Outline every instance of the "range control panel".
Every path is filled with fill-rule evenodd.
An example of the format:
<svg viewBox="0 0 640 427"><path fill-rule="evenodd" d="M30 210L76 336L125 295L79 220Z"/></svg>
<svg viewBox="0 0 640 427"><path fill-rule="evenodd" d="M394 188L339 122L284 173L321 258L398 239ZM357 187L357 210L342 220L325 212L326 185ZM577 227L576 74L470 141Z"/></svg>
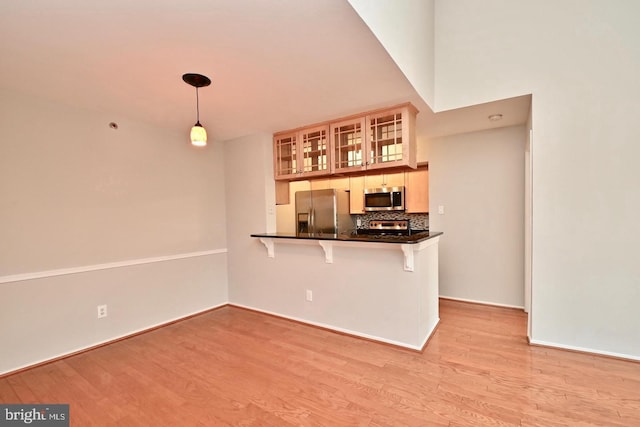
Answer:
<svg viewBox="0 0 640 427"><path fill-rule="evenodd" d="M369 224L369 229L382 230L409 230L409 220L372 220Z"/></svg>

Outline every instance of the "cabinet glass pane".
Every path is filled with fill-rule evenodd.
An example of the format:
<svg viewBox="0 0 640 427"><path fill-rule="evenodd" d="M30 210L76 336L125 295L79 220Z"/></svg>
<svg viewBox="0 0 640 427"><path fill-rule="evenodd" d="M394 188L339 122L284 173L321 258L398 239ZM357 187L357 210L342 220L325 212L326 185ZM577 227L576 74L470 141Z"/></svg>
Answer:
<svg viewBox="0 0 640 427"><path fill-rule="evenodd" d="M328 143L326 130L324 129L318 131L302 134L303 172L309 172L324 171L328 170L327 155Z"/></svg>
<svg viewBox="0 0 640 427"><path fill-rule="evenodd" d="M370 119L371 163L373 164L400 161L402 160L402 115L398 113Z"/></svg>
<svg viewBox="0 0 640 427"><path fill-rule="evenodd" d="M276 155L276 175L287 175L296 173L297 169L296 154L296 139L295 135L277 138L275 143Z"/></svg>
<svg viewBox="0 0 640 427"><path fill-rule="evenodd" d="M362 131L360 123L355 123L334 128L335 153L335 166L337 169L356 166L361 166L363 161L362 154Z"/></svg>

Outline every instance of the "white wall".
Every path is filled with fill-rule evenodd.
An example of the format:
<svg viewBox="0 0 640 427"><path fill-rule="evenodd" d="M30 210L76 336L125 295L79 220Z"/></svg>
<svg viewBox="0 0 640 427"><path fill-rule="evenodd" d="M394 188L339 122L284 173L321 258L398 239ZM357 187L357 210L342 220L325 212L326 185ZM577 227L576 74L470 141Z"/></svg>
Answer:
<svg viewBox="0 0 640 427"><path fill-rule="evenodd" d="M434 10L435 0L378 0L374 2L367 0L349 0L349 2L375 35L419 94L430 106L434 100Z"/></svg>
<svg viewBox="0 0 640 427"><path fill-rule="evenodd" d="M640 158L640 122L637 118L637 101L640 97L640 28L637 24L640 2L628 0L606 1L601 0L567 1L538 0L530 2L457 0L436 2L435 82L436 110L448 109L533 92L533 120L534 138L532 155L533 183L532 342L640 358L640 324L638 313L640 265L637 255L640 227L636 213L640 211L639 172L636 159Z"/></svg>
<svg viewBox="0 0 640 427"><path fill-rule="evenodd" d="M0 275L13 274L220 248L225 248L225 214L219 203L220 195L224 193L223 154L220 146L213 145L199 151L188 144L188 135L129 121L114 114L92 113L3 91L0 109L1 154L0 159L0 225L3 234L0 249ZM119 130L111 130L108 125L112 121L119 123Z"/></svg>
<svg viewBox="0 0 640 427"><path fill-rule="evenodd" d="M294 244L279 240L275 241L274 258L268 258L266 248L255 238L242 268L251 272L241 282L233 280L231 303L305 322L415 349L420 349L437 323L438 319L437 294L437 277L438 253L436 245L415 254L415 272L403 271L404 257L399 245L378 244L378 248L367 247L361 242L351 246L336 245L333 249L333 263L326 263L324 253L317 241L305 240ZM312 301L306 301L306 290L312 291Z"/></svg>
<svg viewBox="0 0 640 427"><path fill-rule="evenodd" d="M267 279L256 274L255 263L262 261L264 256L264 247L254 238L250 237L250 233L276 232L275 205L275 186L273 178L272 134L258 134L224 142L225 157L226 191L226 214L229 219L227 223L229 283L229 302L238 302L238 295L243 293L244 288L257 281L261 284L255 291L259 294L263 292L270 293L272 290Z"/></svg>
<svg viewBox="0 0 640 427"><path fill-rule="evenodd" d="M226 303L227 299L226 266L226 252L121 267L27 280L0 283L0 339L3 344L0 360L0 374L74 352ZM108 317L101 319L96 318L96 307L101 304L108 304Z"/></svg>
<svg viewBox="0 0 640 427"><path fill-rule="evenodd" d="M204 150L190 148L187 134L158 128L113 115L82 110L3 90L0 105L0 342L5 343L0 360L0 373L59 356L225 303L227 298L223 152L216 143ZM97 304L108 304L108 318L97 320ZM111 130L108 125L112 121L119 123L119 130Z"/></svg>
<svg viewBox="0 0 640 427"><path fill-rule="evenodd" d="M457 299L519 307L524 306L524 158L526 133L524 126L518 126L437 138L430 141L430 229L444 232L440 245L440 295ZM438 214L438 206L444 206L444 215Z"/></svg>

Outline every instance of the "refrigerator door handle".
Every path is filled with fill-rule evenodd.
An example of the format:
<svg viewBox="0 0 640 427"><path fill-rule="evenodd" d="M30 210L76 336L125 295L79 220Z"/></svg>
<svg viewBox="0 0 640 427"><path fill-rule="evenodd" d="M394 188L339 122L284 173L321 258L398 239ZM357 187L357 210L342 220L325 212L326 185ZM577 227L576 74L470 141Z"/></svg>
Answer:
<svg viewBox="0 0 640 427"><path fill-rule="evenodd" d="M315 212L313 208L310 208L309 211L309 231L311 234L315 233Z"/></svg>

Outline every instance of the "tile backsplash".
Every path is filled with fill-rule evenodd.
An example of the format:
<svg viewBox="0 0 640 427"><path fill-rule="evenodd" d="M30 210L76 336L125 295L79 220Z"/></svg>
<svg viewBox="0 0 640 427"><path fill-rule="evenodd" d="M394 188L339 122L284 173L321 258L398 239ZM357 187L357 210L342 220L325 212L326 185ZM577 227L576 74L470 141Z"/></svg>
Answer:
<svg viewBox="0 0 640 427"><path fill-rule="evenodd" d="M402 212L372 212L359 215L355 215L356 220L360 219L360 225L356 228L369 228L369 222L372 220L410 220L410 229L415 230L429 230L429 214L409 214Z"/></svg>

